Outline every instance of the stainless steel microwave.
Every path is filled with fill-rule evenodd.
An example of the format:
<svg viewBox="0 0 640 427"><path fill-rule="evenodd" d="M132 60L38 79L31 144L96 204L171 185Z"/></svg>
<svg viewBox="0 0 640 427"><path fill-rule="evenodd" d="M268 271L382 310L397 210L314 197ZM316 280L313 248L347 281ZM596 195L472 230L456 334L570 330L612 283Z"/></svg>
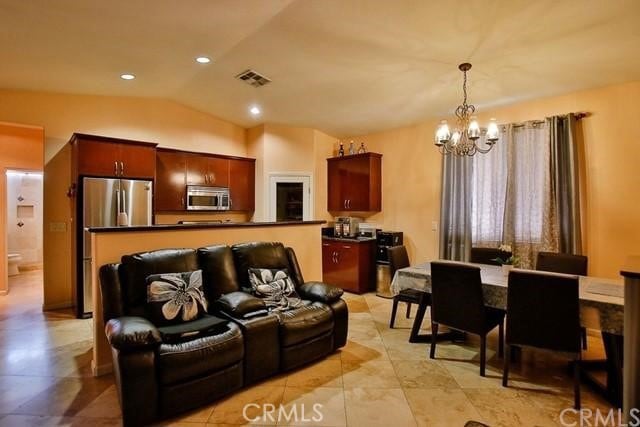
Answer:
<svg viewBox="0 0 640 427"><path fill-rule="evenodd" d="M225 187L213 187L205 186L187 185L187 210L210 211L230 210L230 203L229 189Z"/></svg>

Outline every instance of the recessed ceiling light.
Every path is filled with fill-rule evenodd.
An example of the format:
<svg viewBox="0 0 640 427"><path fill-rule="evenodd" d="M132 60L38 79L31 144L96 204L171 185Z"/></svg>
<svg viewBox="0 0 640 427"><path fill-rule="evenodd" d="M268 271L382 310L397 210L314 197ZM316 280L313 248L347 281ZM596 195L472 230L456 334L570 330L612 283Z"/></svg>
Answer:
<svg viewBox="0 0 640 427"><path fill-rule="evenodd" d="M252 106L249 110L250 113L255 116L260 115L261 111L259 107L257 106Z"/></svg>
<svg viewBox="0 0 640 427"><path fill-rule="evenodd" d="M135 75L126 73L125 74L121 74L120 78L124 80L132 80L136 78Z"/></svg>
<svg viewBox="0 0 640 427"><path fill-rule="evenodd" d="M204 56L200 56L195 59L196 61L197 62L201 64L207 64L211 62L211 59L208 57Z"/></svg>

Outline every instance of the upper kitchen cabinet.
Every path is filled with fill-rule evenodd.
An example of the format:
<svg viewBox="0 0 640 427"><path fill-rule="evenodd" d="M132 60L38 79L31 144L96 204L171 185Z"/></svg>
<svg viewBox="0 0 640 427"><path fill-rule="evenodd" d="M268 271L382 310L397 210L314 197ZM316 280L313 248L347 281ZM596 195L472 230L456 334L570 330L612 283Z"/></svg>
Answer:
<svg viewBox="0 0 640 427"><path fill-rule="evenodd" d="M382 155L377 153L365 153L327 159L328 165L328 210L334 212L348 211L359 212L381 212L382 199L381 178Z"/></svg>
<svg viewBox="0 0 640 427"><path fill-rule="evenodd" d="M187 164L187 184L192 185L204 185L220 187L229 187L229 177L230 161L227 157L209 156L201 154L197 154L193 153L186 156Z"/></svg>
<svg viewBox="0 0 640 427"><path fill-rule="evenodd" d="M156 211L180 211L186 209L186 181L187 159L188 155L181 151L158 149L156 159L156 170L155 203Z"/></svg>
<svg viewBox="0 0 640 427"><path fill-rule="evenodd" d="M80 175L106 177L120 177L153 179L155 175L156 151L156 144L151 143L75 133L70 141L74 149L74 156L77 166L76 172Z"/></svg>
<svg viewBox="0 0 640 427"><path fill-rule="evenodd" d="M231 210L238 211L254 211L255 207L255 159L245 159L233 158L229 160L229 186Z"/></svg>

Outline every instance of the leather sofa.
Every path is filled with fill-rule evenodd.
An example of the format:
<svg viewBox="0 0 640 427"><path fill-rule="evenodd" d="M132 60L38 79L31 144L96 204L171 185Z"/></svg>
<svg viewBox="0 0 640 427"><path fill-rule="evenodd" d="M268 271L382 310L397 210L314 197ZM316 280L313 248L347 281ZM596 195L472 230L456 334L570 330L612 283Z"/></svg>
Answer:
<svg viewBox="0 0 640 427"><path fill-rule="evenodd" d="M348 311L340 289L318 282L305 282L294 252L280 243L258 242L231 246L217 245L196 249L166 249L123 256L120 263L101 266L99 274L106 334L112 348L115 377L125 425L143 425L205 404L252 383L323 357L346 344L348 325ZM203 290L208 302L208 314L224 319L223 324L214 330L175 342L165 342L157 326L151 322L145 309L147 294L146 278L151 275L191 271L201 269ZM287 269L303 302L301 307L281 312L266 312L264 302L251 294L248 273L249 268Z"/></svg>

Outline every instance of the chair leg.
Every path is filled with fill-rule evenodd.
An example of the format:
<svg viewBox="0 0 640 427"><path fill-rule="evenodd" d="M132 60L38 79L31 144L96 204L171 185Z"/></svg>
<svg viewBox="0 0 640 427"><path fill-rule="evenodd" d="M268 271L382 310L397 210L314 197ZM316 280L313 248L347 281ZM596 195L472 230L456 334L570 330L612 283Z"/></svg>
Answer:
<svg viewBox="0 0 640 427"><path fill-rule="evenodd" d="M431 329L432 336L431 336L430 357L431 359L435 359L435 353L437 340L438 328L438 324L432 322Z"/></svg>
<svg viewBox="0 0 640 427"><path fill-rule="evenodd" d="M479 338L481 339L480 356L480 376L485 377L486 352L486 335L483 335Z"/></svg>
<svg viewBox="0 0 640 427"><path fill-rule="evenodd" d="M406 317L408 320L411 316L411 305L413 305L409 302L407 302L406 313Z"/></svg>
<svg viewBox="0 0 640 427"><path fill-rule="evenodd" d="M503 360L503 374L502 383L503 387L507 387L508 385L508 381L510 362L510 357L504 357ZM507 355L510 355L512 349L509 345L505 345L505 350Z"/></svg>
<svg viewBox="0 0 640 427"><path fill-rule="evenodd" d="M428 302L423 297L418 305L418 308L413 323L410 335L409 342L414 343L419 341L419 335L420 329L428 307Z"/></svg>
<svg viewBox="0 0 640 427"><path fill-rule="evenodd" d="M581 407L580 384L580 358L577 358L574 362L574 409L579 410Z"/></svg>
<svg viewBox="0 0 640 427"><path fill-rule="evenodd" d="M582 344L582 348L583 350L587 350L587 332L586 328L582 328L581 330Z"/></svg>
<svg viewBox="0 0 640 427"><path fill-rule="evenodd" d="M504 319L499 325L499 340L498 353L499 357L504 358Z"/></svg>
<svg viewBox="0 0 640 427"><path fill-rule="evenodd" d="M392 329L394 328L394 324L396 316L398 303L399 302L397 298L394 297L393 302L392 310L389 327Z"/></svg>

